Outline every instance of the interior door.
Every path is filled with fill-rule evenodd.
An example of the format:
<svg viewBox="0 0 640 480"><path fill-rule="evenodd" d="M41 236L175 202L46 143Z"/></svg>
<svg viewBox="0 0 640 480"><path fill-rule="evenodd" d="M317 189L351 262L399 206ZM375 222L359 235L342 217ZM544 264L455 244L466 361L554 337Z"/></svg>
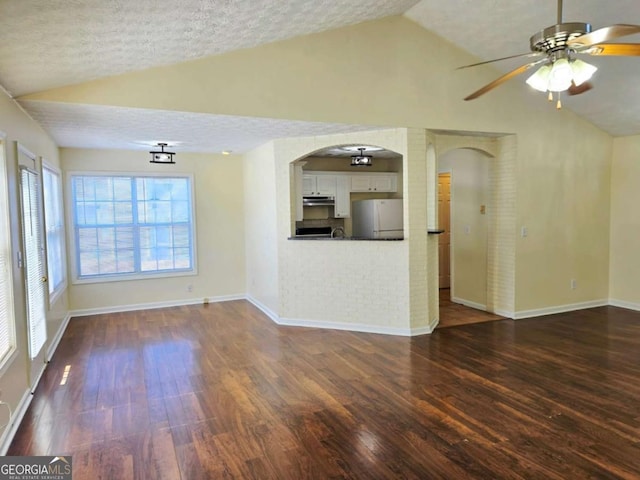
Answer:
<svg viewBox="0 0 640 480"><path fill-rule="evenodd" d="M40 192L40 179L37 172L21 165L21 202L23 233L23 245L22 254L26 294L28 351L31 362L30 375L30 388L34 387L43 371L45 366L45 345L47 337L46 314L46 283L47 279L45 271L42 213L42 206Z"/></svg>
<svg viewBox="0 0 640 480"><path fill-rule="evenodd" d="M438 175L438 209L439 229L444 231L439 237L439 288L450 288L451 278L451 235L450 231L451 217L451 173L442 173Z"/></svg>

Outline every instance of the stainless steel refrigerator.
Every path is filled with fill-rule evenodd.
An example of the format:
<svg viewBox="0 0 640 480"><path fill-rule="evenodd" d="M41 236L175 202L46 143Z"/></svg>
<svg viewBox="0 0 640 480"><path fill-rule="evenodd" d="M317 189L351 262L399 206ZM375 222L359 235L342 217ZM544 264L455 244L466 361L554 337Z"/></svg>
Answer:
<svg viewBox="0 0 640 480"><path fill-rule="evenodd" d="M399 239L403 238L403 203L402 199L373 199L369 200L354 201L352 205L352 236L358 238L383 239Z"/></svg>

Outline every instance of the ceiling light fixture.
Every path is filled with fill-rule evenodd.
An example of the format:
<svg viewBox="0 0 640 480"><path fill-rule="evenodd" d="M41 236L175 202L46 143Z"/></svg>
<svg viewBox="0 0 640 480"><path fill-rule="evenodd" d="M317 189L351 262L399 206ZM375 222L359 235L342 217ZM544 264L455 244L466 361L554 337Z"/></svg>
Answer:
<svg viewBox="0 0 640 480"><path fill-rule="evenodd" d="M156 144L162 149L160 151L154 150L149 152L152 156L150 163L165 164L175 164L173 157L175 154L175 152L170 152L163 150L169 145L166 143L160 143Z"/></svg>
<svg viewBox="0 0 640 480"><path fill-rule="evenodd" d="M367 147L359 147L358 150L360 153L356 155L351 156L351 166L372 166L372 161L373 157L370 155L365 155L364 153Z"/></svg>
<svg viewBox="0 0 640 480"><path fill-rule="evenodd" d="M561 108L561 104L559 94L568 90L570 94L574 93L569 89L585 84L593 75L598 68L579 59L573 59L563 56L541 67L532 75L525 82L536 90L543 92L549 92L549 100L553 100L553 93L558 93L558 99L557 108Z"/></svg>

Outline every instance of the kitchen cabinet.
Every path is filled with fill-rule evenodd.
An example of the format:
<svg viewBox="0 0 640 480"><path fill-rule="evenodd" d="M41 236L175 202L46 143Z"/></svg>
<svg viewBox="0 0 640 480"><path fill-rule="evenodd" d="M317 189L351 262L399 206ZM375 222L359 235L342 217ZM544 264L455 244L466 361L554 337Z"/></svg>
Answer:
<svg viewBox="0 0 640 480"><path fill-rule="evenodd" d="M397 192L397 174L393 173L387 174L352 175L351 176L351 192Z"/></svg>
<svg viewBox="0 0 640 480"><path fill-rule="evenodd" d="M338 175L336 179L336 189L334 213L334 218L345 218L350 217L351 203L350 198L351 188L349 175Z"/></svg>
<svg viewBox="0 0 640 480"><path fill-rule="evenodd" d="M325 175L303 174L302 179L302 192L303 196L336 196L336 175Z"/></svg>

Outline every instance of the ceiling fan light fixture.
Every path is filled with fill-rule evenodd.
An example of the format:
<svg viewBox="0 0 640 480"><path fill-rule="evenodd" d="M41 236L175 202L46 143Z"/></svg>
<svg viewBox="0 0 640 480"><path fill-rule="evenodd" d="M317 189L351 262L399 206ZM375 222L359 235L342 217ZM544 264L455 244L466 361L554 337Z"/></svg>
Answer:
<svg viewBox="0 0 640 480"><path fill-rule="evenodd" d="M554 62L549 75L548 91L559 92L566 91L571 85L573 77L573 72L568 60L565 58L560 58Z"/></svg>
<svg viewBox="0 0 640 480"><path fill-rule="evenodd" d="M594 66L579 59L574 59L570 65L572 72L573 83L578 86L591 79L592 75L597 71L597 67Z"/></svg>
<svg viewBox="0 0 640 480"><path fill-rule="evenodd" d="M525 81L527 84L536 90L543 92L547 92L548 88L549 78L551 70L551 65L548 64L541 67Z"/></svg>

